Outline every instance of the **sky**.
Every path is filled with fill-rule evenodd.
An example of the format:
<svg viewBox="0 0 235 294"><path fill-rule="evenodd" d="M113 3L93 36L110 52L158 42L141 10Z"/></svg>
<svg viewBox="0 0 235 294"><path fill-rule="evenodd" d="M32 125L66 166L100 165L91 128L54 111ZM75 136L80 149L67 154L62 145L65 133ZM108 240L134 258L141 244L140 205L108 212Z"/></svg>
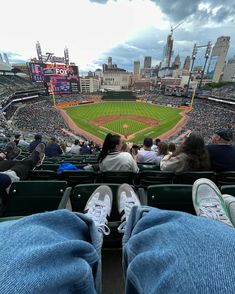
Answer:
<svg viewBox="0 0 235 294"><path fill-rule="evenodd" d="M5 52L10 56L10 61L20 63L36 56L35 44L38 40L41 44L43 53L52 52L57 56L63 56L63 51L66 45L69 50L70 60L78 65L81 72L101 68L102 64L107 62L108 56L113 56L113 63L132 72L134 60L140 60L143 67L144 56L152 56L153 65L158 65L162 57L162 51L171 27L183 22L174 32L174 56L180 55L182 64L186 55L191 55L194 43L201 45L207 44L209 40L216 43L216 38L223 35L231 37L230 46L228 57L235 55L235 0L66 0L42 0L38 1L26 0L2 1L0 8L1 13L0 22L1 31L0 38L0 52ZM202 49L198 54L197 63L201 65L204 61L204 53Z"/></svg>

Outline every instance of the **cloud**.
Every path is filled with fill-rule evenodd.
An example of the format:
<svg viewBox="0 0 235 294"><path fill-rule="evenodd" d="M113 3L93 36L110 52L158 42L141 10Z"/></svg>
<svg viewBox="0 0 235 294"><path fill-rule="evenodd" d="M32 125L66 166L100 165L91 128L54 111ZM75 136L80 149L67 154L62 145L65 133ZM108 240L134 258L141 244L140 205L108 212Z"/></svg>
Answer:
<svg viewBox="0 0 235 294"><path fill-rule="evenodd" d="M207 21L221 22L228 21L234 21L235 15L235 5L234 1L228 0L208 0L204 1L200 0L177 0L179 1L173 0L151 0L158 6L159 6L163 13L167 15L170 19L176 22L183 20L190 17L194 20Z"/></svg>
<svg viewBox="0 0 235 294"><path fill-rule="evenodd" d="M93 2L101 4L105 4L110 0L90 0L90 2Z"/></svg>

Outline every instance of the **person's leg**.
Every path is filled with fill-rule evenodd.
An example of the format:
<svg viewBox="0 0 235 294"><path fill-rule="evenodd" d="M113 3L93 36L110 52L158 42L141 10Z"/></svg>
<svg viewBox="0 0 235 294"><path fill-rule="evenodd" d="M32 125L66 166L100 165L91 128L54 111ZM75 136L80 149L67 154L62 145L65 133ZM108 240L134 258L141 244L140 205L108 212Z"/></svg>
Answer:
<svg viewBox="0 0 235 294"><path fill-rule="evenodd" d="M28 176L30 171L37 166L39 166L43 162L45 155L44 150L45 152L45 145L42 143L41 143L37 145L37 146L30 156L27 158L21 161L12 161L9 165L5 164L5 169L8 165L8 170L14 171L16 175L21 179L19 180L23 180L27 179ZM1 161L0 163L0 166L3 165Z"/></svg>
<svg viewBox="0 0 235 294"><path fill-rule="evenodd" d="M85 214L73 213L67 210L60 210L52 212L37 214L14 221L4 222L0 223L0 230L1 240L4 245L0 247L0 256L1 260L0 275L0 293L70 293L99 293L101 288L101 249L103 238L103 233L107 223L107 216L110 215L112 204L112 192L109 187L101 186L94 191L87 203L85 210ZM109 233L105 230L105 234Z"/></svg>
<svg viewBox="0 0 235 294"><path fill-rule="evenodd" d="M0 223L1 242L5 245L0 248L1 265L0 270L0 293L96 293L99 288L100 255L101 239L94 224L91 219L82 214L76 214L72 213L67 210L60 210L52 212L38 214L23 218L19 220Z"/></svg>
<svg viewBox="0 0 235 294"><path fill-rule="evenodd" d="M182 212L168 211L147 207L133 207L128 221L123 239L123 264L126 277L126 293L217 293L235 293L235 272L234 270L235 258L234 250L235 246L235 233L234 229L220 222L201 217L196 217Z"/></svg>
<svg viewBox="0 0 235 294"><path fill-rule="evenodd" d="M3 160L1 161L0 162L0 172L2 172L6 171L10 169L15 165L16 161L12 160Z"/></svg>

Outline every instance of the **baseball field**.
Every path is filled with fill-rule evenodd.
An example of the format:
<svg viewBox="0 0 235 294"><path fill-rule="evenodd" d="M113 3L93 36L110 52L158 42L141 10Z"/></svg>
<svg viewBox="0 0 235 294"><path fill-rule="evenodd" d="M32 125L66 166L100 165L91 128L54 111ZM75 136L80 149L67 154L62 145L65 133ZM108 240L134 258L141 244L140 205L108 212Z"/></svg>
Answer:
<svg viewBox="0 0 235 294"><path fill-rule="evenodd" d="M142 142L144 137L148 136L154 138L155 138L173 128L182 117L180 114L181 110L176 108L167 107L163 107L143 102L104 102L77 106L64 109L79 128L102 139L105 137L108 132L119 134L126 140L131 142L138 143Z"/></svg>

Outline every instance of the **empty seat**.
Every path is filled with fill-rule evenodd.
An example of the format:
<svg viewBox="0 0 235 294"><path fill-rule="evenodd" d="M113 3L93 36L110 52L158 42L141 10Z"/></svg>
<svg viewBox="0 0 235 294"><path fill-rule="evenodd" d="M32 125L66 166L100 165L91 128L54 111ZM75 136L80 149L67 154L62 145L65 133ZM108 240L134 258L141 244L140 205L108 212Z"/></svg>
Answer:
<svg viewBox="0 0 235 294"><path fill-rule="evenodd" d="M70 186L74 187L75 185L82 184L87 184L94 183L96 178L96 173L92 171L88 171L83 170L79 171L63 171L59 176L61 179L67 181L69 186Z"/></svg>
<svg viewBox="0 0 235 294"><path fill-rule="evenodd" d="M149 206L156 207L162 209L182 211L188 212L194 214L195 214L192 201L192 185L178 184L171 184L169 185L157 185L149 186L147 189L147 203Z"/></svg>
<svg viewBox="0 0 235 294"><path fill-rule="evenodd" d="M153 171L160 171L160 165L152 164L142 164L138 163L139 170L142 171L148 170Z"/></svg>
<svg viewBox="0 0 235 294"><path fill-rule="evenodd" d="M235 197L235 185L223 185L222 187L221 185L221 190L222 194L229 194Z"/></svg>
<svg viewBox="0 0 235 294"><path fill-rule="evenodd" d="M216 178L217 182L220 186L225 185L235 185L235 171L226 171L228 172L223 172L216 174Z"/></svg>
<svg viewBox="0 0 235 294"><path fill-rule="evenodd" d="M141 171L140 173L139 171L137 185L141 185L140 186L145 188L151 185L164 184L170 184L173 182L174 174L174 173L166 171Z"/></svg>
<svg viewBox="0 0 235 294"><path fill-rule="evenodd" d="M201 178L205 178L209 179L213 181L215 180L215 173L211 171L200 171L198 172L184 172L181 174L180 175L176 175L174 179L174 183L185 184L193 184L197 179Z"/></svg>
<svg viewBox="0 0 235 294"><path fill-rule="evenodd" d="M58 167L59 169L59 164L42 164L41 166L36 169L39 170L51 170L57 172Z"/></svg>
<svg viewBox="0 0 235 294"><path fill-rule="evenodd" d="M117 183L121 184L124 183L133 184L133 180L135 179L136 173L132 172L124 171L109 171L105 172L101 172L99 176L99 180L96 181L100 181L102 183Z"/></svg>
<svg viewBox="0 0 235 294"><path fill-rule="evenodd" d="M69 199L71 188L67 188L67 182L63 181L21 181L12 184L9 194L9 203L6 210L4 216L24 216L42 212L56 210L65 208Z"/></svg>
<svg viewBox="0 0 235 294"><path fill-rule="evenodd" d="M55 171L49 170L33 170L29 172L29 175L28 180L38 180L42 181L44 180L48 181L51 180L55 180L57 177L57 173Z"/></svg>

